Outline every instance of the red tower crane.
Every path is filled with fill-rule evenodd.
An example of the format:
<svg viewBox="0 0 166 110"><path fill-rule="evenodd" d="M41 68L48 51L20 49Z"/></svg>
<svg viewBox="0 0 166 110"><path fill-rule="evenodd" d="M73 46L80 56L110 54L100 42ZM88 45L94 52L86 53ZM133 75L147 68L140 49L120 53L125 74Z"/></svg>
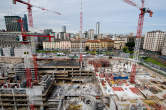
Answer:
<svg viewBox="0 0 166 110"><path fill-rule="evenodd" d="M48 9L37 6L30 4L30 0L27 1L29 2L27 2L20 0L13 0L13 4L17 4L15 3L18 2L22 4L27 5L28 13L29 26L32 28L33 28L33 22L32 11L32 7L34 7L38 8L42 10L49 11ZM32 86L31 82L32 80L32 76L30 67L30 63L28 55L25 55L27 56L23 59L25 60L24 62L26 66L25 65L26 71L26 77L27 87L31 87ZM35 74L35 78L37 81L38 67L37 62L37 58L35 50L35 39L33 38L31 40L32 50L33 54L32 52L34 66ZM22 22L22 19L17 22L20 22L21 26L21 27L22 36L25 40L27 36L30 36L26 34L25 34ZM32 110L34 110L34 105L32 104L31 103L30 108ZM51 11L59 15L61 15L61 13L55 11ZM37 36L33 35L33 37L46 37L48 36ZM49 34L48 38L49 36L49 41L51 41L51 37ZM24 52L27 54L28 54L28 52Z"/></svg>
<svg viewBox="0 0 166 110"><path fill-rule="evenodd" d="M33 22L32 11L32 7L34 7L38 8L42 10L48 11L52 11L45 8L30 4L30 0L27 1L29 2L27 2L20 0L13 0L13 4L16 4L18 2L22 4L27 5L28 13L29 26L32 28L33 28ZM32 57L33 56L34 69L35 73L35 79L37 80L38 69L37 60L36 52L33 51L35 51L35 47L34 47L35 45L33 41L32 43L33 53ZM23 20L19 20L20 24L21 24L21 28L22 34L23 39L26 39L27 35L29 37L49 37L49 41L51 41L51 37L55 37L54 36L50 36L49 34L49 36L35 35L30 35L25 33L23 28L22 21ZM30 67L26 67L27 84L27 87L31 87L31 83L32 77L30 69ZM59 15L61 15L61 13L54 11L51 12L58 14ZM31 64L28 62L28 60L26 64ZM31 39L34 41L34 38Z"/></svg>
<svg viewBox="0 0 166 110"><path fill-rule="evenodd" d="M139 14L139 17L137 31L135 44L134 55L134 60L139 61L139 56L141 41L142 32L144 20L144 16L147 12L151 18L153 13L151 10L144 7L144 0L141 0L142 4L141 8L138 9L142 12ZM136 68L136 63L132 65L132 70L130 76L130 83L135 83ZM138 7L137 4L136 5L133 1L127 0L122 0L124 1L130 5Z"/></svg>
<svg viewBox="0 0 166 110"><path fill-rule="evenodd" d="M79 5L81 5L80 12L80 59L81 69L82 67L82 62L83 64L82 59L82 40L83 34L82 36L83 24L83 1L81 0L81 4Z"/></svg>

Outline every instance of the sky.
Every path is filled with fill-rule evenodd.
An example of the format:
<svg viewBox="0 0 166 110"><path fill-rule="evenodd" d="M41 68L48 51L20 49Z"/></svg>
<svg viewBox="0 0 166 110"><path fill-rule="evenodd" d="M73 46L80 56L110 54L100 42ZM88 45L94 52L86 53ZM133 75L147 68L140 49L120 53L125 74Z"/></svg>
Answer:
<svg viewBox="0 0 166 110"><path fill-rule="evenodd" d="M98 20L101 24L101 33L121 34L136 33L137 28L138 16L140 12L140 10L136 7L131 6L126 3L122 0L83 0L83 31L87 31L89 29L95 29L96 27L96 23ZM51 10L60 12L63 15L58 15L54 13L41 10L37 8L32 8L33 12L33 16L34 28L39 30L48 29L52 29L56 32L60 32L62 30L62 26L66 24L67 30L67 32L75 32L73 33L79 32L80 28L80 1L82 0L31 0L31 4L32 4L46 8ZM154 30L159 30L166 31L166 10L165 3L166 5L166 0L145 0L145 7L149 8L154 12L153 17L149 17L148 13L145 15L143 33ZM15 5L12 4L12 0L0 0L0 29L5 29L4 16L11 15L23 16L23 14L27 14L27 6L25 5L20 5L22 4L18 3ZM141 6L141 0L131 0L133 1L140 6ZM28 0L24 0L22 1L26 1Z"/></svg>

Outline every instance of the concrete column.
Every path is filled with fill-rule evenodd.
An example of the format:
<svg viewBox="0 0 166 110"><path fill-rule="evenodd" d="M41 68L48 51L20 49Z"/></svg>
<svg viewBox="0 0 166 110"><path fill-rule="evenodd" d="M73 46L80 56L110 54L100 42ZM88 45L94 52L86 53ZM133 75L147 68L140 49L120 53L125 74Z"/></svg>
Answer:
<svg viewBox="0 0 166 110"><path fill-rule="evenodd" d="M73 76L73 67L72 69L72 78Z"/></svg>
<svg viewBox="0 0 166 110"><path fill-rule="evenodd" d="M0 97L0 103L2 104L1 96ZM2 110L4 110L3 105L1 107Z"/></svg>
<svg viewBox="0 0 166 110"><path fill-rule="evenodd" d="M42 106L40 106L40 110L44 110L44 107Z"/></svg>
<svg viewBox="0 0 166 110"><path fill-rule="evenodd" d="M14 103L15 110L17 110L16 102L14 92L12 88L12 92Z"/></svg>

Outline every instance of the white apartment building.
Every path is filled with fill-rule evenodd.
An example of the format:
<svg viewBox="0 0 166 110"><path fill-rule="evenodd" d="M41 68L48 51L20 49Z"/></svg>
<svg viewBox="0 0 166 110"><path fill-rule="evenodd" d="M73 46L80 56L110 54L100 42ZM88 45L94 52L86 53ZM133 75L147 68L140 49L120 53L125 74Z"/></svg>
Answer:
<svg viewBox="0 0 166 110"><path fill-rule="evenodd" d="M143 49L156 52L161 52L164 44L164 40L166 36L165 32L159 31L150 31L152 32L147 32L145 36L144 42Z"/></svg>
<svg viewBox="0 0 166 110"><path fill-rule="evenodd" d="M66 41L62 41L50 42L43 42L43 49L46 50L54 50L58 49L63 50L70 50L71 48L71 42L67 40Z"/></svg>
<svg viewBox="0 0 166 110"><path fill-rule="evenodd" d="M94 29L90 29L88 32L88 36L90 40L94 40L94 35L95 37L94 33Z"/></svg>
<svg viewBox="0 0 166 110"><path fill-rule="evenodd" d="M162 55L165 55L166 57L166 39L165 37L164 44L164 45L162 49Z"/></svg>

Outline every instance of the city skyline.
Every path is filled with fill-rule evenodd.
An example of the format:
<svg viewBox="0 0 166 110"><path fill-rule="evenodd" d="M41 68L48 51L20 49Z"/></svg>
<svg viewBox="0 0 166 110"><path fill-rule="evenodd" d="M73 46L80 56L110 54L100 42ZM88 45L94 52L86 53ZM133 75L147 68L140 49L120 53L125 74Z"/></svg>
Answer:
<svg viewBox="0 0 166 110"><path fill-rule="evenodd" d="M89 29L95 29L96 22L99 21L101 24L100 32L103 33L114 33L121 34L132 33L130 32L136 33L138 19L138 15L140 12L136 7L132 7L121 0L112 1L114 0L107 1L95 0L87 1L89 0L83 0L83 31L87 31ZM46 0L39 1L39 0L32 1L32 5L33 4L47 8L53 10L61 12L63 14L60 16L50 12L45 12L35 8L33 8L34 27L40 30L41 29L50 28L57 32L62 30L61 29L62 25L66 25L67 31L70 32L79 32L80 21L80 0L72 0L68 1L62 0L49 0L49 2ZM143 31L144 33L153 30L160 30L165 31L166 29L166 24L164 24L164 20L166 19L166 15L164 15L164 11L166 11L166 9L164 5L166 1L160 0L157 1L153 0L149 1L145 0L145 7L150 8L154 13L153 17L151 18L146 15L145 18L144 28ZM0 6L0 29L4 29L5 27L4 16L9 15L14 15L23 16L23 14L27 14L27 10L26 6L22 6L21 4L17 3L17 5L13 5L11 0L3 0ZM132 0L140 4L141 0ZM93 7L94 5L95 3L95 7ZM18 9L22 8L22 10Z"/></svg>

